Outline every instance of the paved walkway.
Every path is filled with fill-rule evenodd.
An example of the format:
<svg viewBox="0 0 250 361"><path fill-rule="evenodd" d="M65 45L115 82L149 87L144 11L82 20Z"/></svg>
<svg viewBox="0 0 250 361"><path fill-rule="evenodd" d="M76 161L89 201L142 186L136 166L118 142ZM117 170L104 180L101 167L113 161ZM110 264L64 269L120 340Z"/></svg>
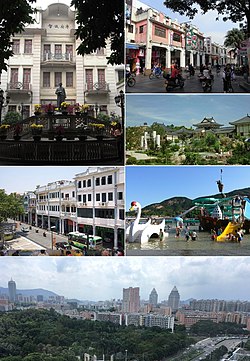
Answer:
<svg viewBox="0 0 250 361"><path fill-rule="evenodd" d="M140 74L136 76L136 83L134 87L126 87L126 93L166 93L165 80L163 77L159 78L153 78L151 81L148 76ZM189 78L184 72L183 78L184 76L185 80L185 85L183 89L177 88L172 90L168 93L204 93L202 88L201 83L198 77L199 72L196 71L195 75ZM223 87L222 72L217 75L215 71L213 73L214 77L214 81L212 87L212 93L223 93ZM236 76L236 80L233 81L233 85L234 93L244 93L247 91L239 86L243 81L243 76Z"/></svg>

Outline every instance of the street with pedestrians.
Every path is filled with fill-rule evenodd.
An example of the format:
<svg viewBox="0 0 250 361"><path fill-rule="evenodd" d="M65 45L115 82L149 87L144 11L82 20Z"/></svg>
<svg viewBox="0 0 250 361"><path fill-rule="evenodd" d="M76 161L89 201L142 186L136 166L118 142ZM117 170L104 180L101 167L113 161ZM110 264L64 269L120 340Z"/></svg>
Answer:
<svg viewBox="0 0 250 361"><path fill-rule="evenodd" d="M158 78L156 77L150 79L148 75L138 74L135 78L135 84L133 87L127 86L125 91L128 93L166 93L166 81L162 76ZM178 87L169 91L169 93L203 93L203 90L201 82L199 78L200 71L196 70L194 76L190 76L189 74L184 72L182 75L185 80L185 83L183 88ZM214 79L212 83L211 93L223 93L223 82L222 75L223 71L217 74L215 68L212 72ZM248 92L244 88L244 80L243 76L236 76L232 83L233 91L235 93L244 93Z"/></svg>

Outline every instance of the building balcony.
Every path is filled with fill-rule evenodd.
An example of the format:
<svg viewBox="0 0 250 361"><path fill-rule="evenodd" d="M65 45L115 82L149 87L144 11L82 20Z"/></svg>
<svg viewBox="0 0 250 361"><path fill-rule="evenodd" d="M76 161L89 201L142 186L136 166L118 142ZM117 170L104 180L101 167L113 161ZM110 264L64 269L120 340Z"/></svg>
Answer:
<svg viewBox="0 0 250 361"><path fill-rule="evenodd" d="M98 82L94 83L89 83L85 84L85 93L89 95L96 95L103 94L107 94L110 92L109 85L108 83L104 82Z"/></svg>
<svg viewBox="0 0 250 361"><path fill-rule="evenodd" d="M57 54L49 53L43 53L41 59L42 65L51 65L55 64L60 65L60 64L65 65L71 65L75 63L75 57L70 53L55 53Z"/></svg>
<svg viewBox="0 0 250 361"><path fill-rule="evenodd" d="M7 90L9 94L15 94L13 93L20 94L28 94L30 95L32 91L32 87L30 83L14 82L9 82L7 86Z"/></svg>

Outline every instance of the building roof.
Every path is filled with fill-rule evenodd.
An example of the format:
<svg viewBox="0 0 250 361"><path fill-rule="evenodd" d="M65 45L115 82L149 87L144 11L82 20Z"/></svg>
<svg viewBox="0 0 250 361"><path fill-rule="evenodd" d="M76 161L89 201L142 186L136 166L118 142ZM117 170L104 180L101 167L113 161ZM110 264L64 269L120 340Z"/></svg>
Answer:
<svg viewBox="0 0 250 361"><path fill-rule="evenodd" d="M240 119L233 122L229 122L229 124L234 125L246 124L250 123L250 115L247 114L246 116Z"/></svg>
<svg viewBox="0 0 250 361"><path fill-rule="evenodd" d="M212 128L217 127L223 126L223 124L221 124L217 123L213 117L207 118L206 116L200 123L194 124L193 125L200 128L206 127L208 126Z"/></svg>

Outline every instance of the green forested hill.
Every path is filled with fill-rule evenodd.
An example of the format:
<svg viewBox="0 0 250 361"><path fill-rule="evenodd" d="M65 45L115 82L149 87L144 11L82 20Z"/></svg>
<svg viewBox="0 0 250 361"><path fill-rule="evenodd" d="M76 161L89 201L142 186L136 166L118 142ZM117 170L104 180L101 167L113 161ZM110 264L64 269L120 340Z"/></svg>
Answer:
<svg viewBox="0 0 250 361"><path fill-rule="evenodd" d="M4 361L77 361L76 355L82 357L84 352L97 355L100 360L104 354L106 359L110 359L110 355L114 354L117 360L124 360L125 356L125 350L129 350L128 360L136 359L144 353L144 357L145 361L160 360L167 356L174 354L186 346L190 343L188 337L183 329L174 333L158 328L137 328L133 326L126 327L113 324L109 322L70 319L69 317L60 315L51 309L50 311L42 310L36 310L16 311L5 313L0 313L0 359Z"/></svg>

